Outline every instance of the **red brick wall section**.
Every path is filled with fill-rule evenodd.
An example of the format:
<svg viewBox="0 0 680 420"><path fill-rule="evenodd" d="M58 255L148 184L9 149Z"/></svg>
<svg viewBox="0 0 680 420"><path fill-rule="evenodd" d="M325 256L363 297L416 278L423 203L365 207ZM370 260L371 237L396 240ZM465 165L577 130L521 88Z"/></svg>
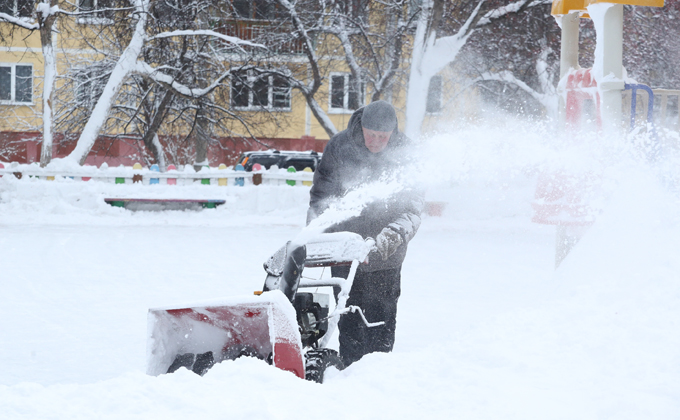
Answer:
<svg viewBox="0 0 680 420"><path fill-rule="evenodd" d="M247 151L272 149L298 151L314 151L322 153L328 140L317 140L313 137L303 136L299 139L288 138L259 139L260 144L254 141L235 138L219 138L217 142L209 147L208 154L208 159L211 166L218 166L221 162L230 165L235 164L241 153ZM138 140L130 139L118 139L107 137L100 137L86 159L86 164L98 166L105 162L111 167L122 165L130 166L137 162L144 162L150 158ZM42 136L39 132L0 132L0 161L24 163L39 162ZM63 135L56 133L53 150L53 158L61 158L67 156L75 147L77 135L72 135L67 138ZM178 157L184 162L174 162L181 164L188 164L193 163L193 148L188 147L183 156ZM160 137L161 143L167 144L167 138Z"/></svg>

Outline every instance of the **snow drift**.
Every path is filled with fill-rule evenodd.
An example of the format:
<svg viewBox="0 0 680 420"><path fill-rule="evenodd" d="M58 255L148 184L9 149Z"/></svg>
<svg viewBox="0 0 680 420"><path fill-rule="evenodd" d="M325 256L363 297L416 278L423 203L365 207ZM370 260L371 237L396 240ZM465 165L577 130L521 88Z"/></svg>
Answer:
<svg viewBox="0 0 680 420"><path fill-rule="evenodd" d="M328 371L325 385L306 382L251 357L222 362L202 377L182 369L172 375L145 376L146 311L149 307L248 294L263 283L262 262L304 226L307 188L183 188L187 198L227 198L225 206L200 212L130 213L103 205L102 197L123 186L126 193L169 195L165 190L138 186L0 179L0 337L1 343L0 410L7 419L138 418L216 418L291 419L310 414L326 418L603 419L675 418L680 410L680 334L676 328L680 321L680 214L672 149L657 161L650 161L638 146L589 146L587 164L603 173L603 195L597 219L558 270L554 270L555 227L530 223L536 174L558 163L566 167L577 153L538 127L489 125L485 127L460 127L434 140L433 168L440 176L430 178L428 198L449 202L442 218L426 217L411 245L403 269L396 346L391 354L371 354L342 372Z"/></svg>

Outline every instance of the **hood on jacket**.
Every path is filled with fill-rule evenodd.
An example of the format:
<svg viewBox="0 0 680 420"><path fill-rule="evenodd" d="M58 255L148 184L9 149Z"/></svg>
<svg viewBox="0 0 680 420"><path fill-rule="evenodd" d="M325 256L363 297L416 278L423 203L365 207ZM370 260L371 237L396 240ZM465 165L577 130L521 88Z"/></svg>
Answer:
<svg viewBox="0 0 680 420"><path fill-rule="evenodd" d="M365 145L365 141L362 129L362 119L364 107L361 107L353 113L348 123L347 130L350 136L350 140L358 147L367 149ZM402 140L399 135L398 126L395 127L385 150L393 149L401 145Z"/></svg>

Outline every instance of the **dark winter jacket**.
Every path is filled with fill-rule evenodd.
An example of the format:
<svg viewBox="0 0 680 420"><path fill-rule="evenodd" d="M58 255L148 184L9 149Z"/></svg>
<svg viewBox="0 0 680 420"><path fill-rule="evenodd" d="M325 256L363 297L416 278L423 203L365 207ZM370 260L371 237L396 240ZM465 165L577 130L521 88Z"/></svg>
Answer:
<svg viewBox="0 0 680 420"><path fill-rule="evenodd" d="M395 268L401 265L406 254L408 242L415 236L420 224L420 216L423 205L423 192L411 185L405 185L409 180L408 170L413 167L415 156L415 147L407 137L395 129L385 149L378 153L372 153L365 146L361 123L363 109L359 109L351 116L347 129L333 136L325 148L321 161L315 172L313 184L310 193L310 206L307 219L308 223L326 210L331 202L340 198L350 191L360 186L387 179L403 181L405 187L389 199L370 202L359 216L337 224L326 231L349 231L357 233L366 238L374 238L387 226L400 233L404 241L395 254L384 261L375 253L369 256L369 264L359 266L362 271L374 271Z"/></svg>

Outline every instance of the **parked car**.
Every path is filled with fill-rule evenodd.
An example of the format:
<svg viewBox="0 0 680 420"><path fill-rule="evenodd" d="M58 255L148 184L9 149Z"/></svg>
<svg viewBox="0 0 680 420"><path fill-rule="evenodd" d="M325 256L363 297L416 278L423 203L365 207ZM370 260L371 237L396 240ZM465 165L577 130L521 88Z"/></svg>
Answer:
<svg viewBox="0 0 680 420"><path fill-rule="evenodd" d="M285 168L294 167L297 171L301 171L308 167L315 171L318 164L323 154L313 151L302 152L296 151L280 151L271 149L266 151L251 151L242 153L237 163L243 165L245 171L252 171L253 165L257 163L269 170L272 165L276 165L280 168Z"/></svg>

